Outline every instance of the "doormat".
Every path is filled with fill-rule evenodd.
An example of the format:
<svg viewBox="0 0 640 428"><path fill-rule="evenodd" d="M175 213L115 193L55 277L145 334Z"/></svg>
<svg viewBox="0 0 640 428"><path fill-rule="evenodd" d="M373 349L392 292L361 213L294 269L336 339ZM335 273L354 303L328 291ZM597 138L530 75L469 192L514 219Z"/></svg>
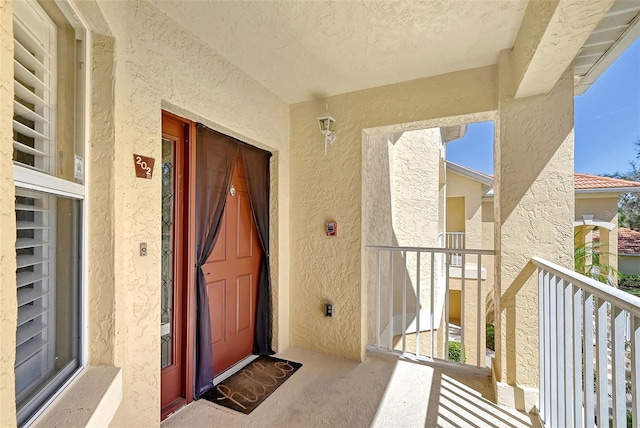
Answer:
<svg viewBox="0 0 640 428"><path fill-rule="evenodd" d="M272 357L260 356L238 372L226 379L204 394L202 398L209 401L248 415L300 368L303 364Z"/></svg>

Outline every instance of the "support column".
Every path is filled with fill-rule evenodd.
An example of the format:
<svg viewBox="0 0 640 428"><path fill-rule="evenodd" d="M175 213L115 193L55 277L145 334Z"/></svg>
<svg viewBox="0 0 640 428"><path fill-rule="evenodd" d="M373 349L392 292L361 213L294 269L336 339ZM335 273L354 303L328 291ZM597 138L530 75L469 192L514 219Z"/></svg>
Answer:
<svg viewBox="0 0 640 428"><path fill-rule="evenodd" d="M611 231L601 226L600 231L600 246L599 250L601 254L599 260L602 265L607 265L617 269L618 265L617 251L618 239L618 228L616 228ZM617 273L614 271L605 271L604 269L602 273L610 276L614 284L617 284Z"/></svg>
<svg viewBox="0 0 640 428"><path fill-rule="evenodd" d="M495 265L496 285L495 291L496 311L496 357L493 365L495 386L498 403L529 411L538 403L539 368L538 357L538 286L534 268L529 260L535 255L570 268L573 266L573 222L574 217L573 148L573 67L569 67L548 94L514 100L510 82L509 52L503 51L499 61L500 96L495 131L495 198L494 205L496 261Z"/></svg>

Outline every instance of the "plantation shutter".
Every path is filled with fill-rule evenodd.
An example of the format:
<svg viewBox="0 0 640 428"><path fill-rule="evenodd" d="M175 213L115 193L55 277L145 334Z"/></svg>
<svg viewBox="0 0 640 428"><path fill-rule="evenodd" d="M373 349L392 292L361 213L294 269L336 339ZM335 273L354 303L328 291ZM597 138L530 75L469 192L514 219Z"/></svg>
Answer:
<svg viewBox="0 0 640 428"><path fill-rule="evenodd" d="M46 15L37 5L23 1L15 1L14 6L14 110L13 125L14 137L13 146L14 150L13 159L18 164L50 174L54 173L53 121L55 100L53 88L55 84L55 68L54 51L56 38L54 25Z"/></svg>
<svg viewBox="0 0 640 428"><path fill-rule="evenodd" d="M27 395L31 392L30 385L35 385L50 373L54 366L55 282L55 210L53 204L54 198L41 193L17 188L15 203L17 226L16 246L18 318L15 371L16 375L16 398ZM55 26L38 5L30 1L15 1L14 6L14 74L13 159L16 164L48 174L53 174L55 165L54 127L55 85Z"/></svg>

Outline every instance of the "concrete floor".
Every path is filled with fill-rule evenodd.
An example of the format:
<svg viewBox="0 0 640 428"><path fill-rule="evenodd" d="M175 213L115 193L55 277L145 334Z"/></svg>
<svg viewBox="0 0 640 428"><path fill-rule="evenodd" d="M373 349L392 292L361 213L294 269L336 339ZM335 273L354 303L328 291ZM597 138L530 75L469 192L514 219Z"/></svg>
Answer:
<svg viewBox="0 0 640 428"><path fill-rule="evenodd" d="M534 426L529 416L494 404L488 369L442 363L423 363L387 356L371 355L362 363L297 348L291 348L276 356L302 363L303 367L299 370L249 415L238 413L204 400L193 402L162 423L162 428L233 427L399 427L506 427L513 428Z"/></svg>

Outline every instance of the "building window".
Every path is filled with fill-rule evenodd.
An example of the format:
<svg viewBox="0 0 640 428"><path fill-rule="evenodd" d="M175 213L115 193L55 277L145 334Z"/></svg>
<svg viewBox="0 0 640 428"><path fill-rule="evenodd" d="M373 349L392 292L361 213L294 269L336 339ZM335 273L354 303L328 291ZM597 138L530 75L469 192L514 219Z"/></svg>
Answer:
<svg viewBox="0 0 640 428"><path fill-rule="evenodd" d="M18 424L22 425L31 419L82 366L82 271L83 261L84 140L84 33L75 16L67 6L57 2L37 2L33 0L14 0L14 81L13 150L15 187L17 284L18 318L16 336L15 385Z"/></svg>

